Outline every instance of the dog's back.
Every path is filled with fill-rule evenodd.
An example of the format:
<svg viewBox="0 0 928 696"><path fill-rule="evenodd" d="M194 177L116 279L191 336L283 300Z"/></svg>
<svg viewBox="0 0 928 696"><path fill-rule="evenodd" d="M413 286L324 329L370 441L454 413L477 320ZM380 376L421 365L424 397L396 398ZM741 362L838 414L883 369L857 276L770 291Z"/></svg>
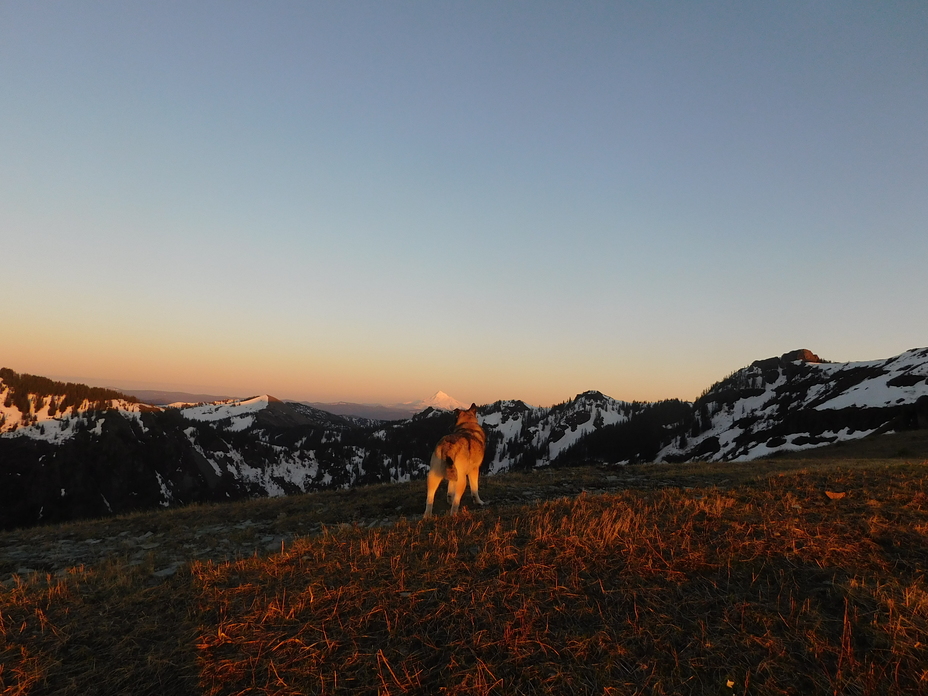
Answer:
<svg viewBox="0 0 928 696"><path fill-rule="evenodd" d="M465 476L471 471L478 469L484 457L486 437L485 433L478 423L475 411L458 411L457 422L454 431L440 439L432 455L432 468L437 467L445 479L451 481L457 481L459 472Z"/></svg>
<svg viewBox="0 0 928 696"><path fill-rule="evenodd" d="M478 504L484 504L479 496L477 479L485 451L486 435L477 420L477 406L473 403L470 409L456 411L457 419L454 431L439 440L431 457L425 517L431 514L435 491L443 479L449 482L448 495L450 501L453 497L451 513L457 512L465 485L465 479L469 483L472 496Z"/></svg>

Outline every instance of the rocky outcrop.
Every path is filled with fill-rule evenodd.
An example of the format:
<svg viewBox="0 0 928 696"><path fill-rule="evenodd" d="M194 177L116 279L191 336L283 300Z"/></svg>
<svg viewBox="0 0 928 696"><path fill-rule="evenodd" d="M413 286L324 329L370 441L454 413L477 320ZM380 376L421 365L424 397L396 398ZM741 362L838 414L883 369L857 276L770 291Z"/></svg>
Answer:
<svg viewBox="0 0 928 696"><path fill-rule="evenodd" d="M781 363L798 361L810 363L820 363L824 362L821 358L814 353L806 349L800 349L783 354L781 357Z"/></svg>

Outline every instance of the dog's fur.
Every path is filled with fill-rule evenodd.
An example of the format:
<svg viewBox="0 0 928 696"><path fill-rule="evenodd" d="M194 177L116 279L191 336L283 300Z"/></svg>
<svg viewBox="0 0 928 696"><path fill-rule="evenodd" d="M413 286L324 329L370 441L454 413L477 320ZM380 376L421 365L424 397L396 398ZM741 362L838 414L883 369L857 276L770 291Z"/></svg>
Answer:
<svg viewBox="0 0 928 696"><path fill-rule="evenodd" d="M456 410L456 424L453 432L441 438L437 444L431 458L427 484L427 501L424 517L431 516L435 494L442 480L448 480L448 500L451 505L450 515L458 512L465 488L465 477L469 484L472 497L478 505L485 505L478 495L478 480L479 468L484 458L486 435L477 420L477 407L473 403L468 410Z"/></svg>

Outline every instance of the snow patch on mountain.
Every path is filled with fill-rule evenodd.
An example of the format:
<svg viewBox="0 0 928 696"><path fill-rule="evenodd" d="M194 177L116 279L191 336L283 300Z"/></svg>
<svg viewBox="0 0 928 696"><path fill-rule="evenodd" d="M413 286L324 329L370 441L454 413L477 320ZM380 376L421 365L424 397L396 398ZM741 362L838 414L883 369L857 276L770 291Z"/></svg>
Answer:
<svg viewBox="0 0 928 696"><path fill-rule="evenodd" d="M267 408L273 397L265 395L246 399L234 399L213 403L190 406L186 405L180 407L181 412L185 418L196 421L213 423L221 425L224 429L234 432L242 431L254 425L257 413ZM229 423L223 424L223 420Z"/></svg>
<svg viewBox="0 0 928 696"><path fill-rule="evenodd" d="M34 394L28 394L28 407L25 412L12 402L9 387L0 382L0 436L9 438L22 437L58 444L73 438L84 425L98 435L102 433L102 419L94 418L93 414L106 410L117 411L127 418L142 424L141 413L155 408L140 403L117 399L92 404L87 400L69 407L56 407L65 400L63 395L42 396Z"/></svg>
<svg viewBox="0 0 928 696"><path fill-rule="evenodd" d="M887 360L832 363L790 359L795 353L756 362L714 385L694 405L696 420L693 431L664 447L658 454L658 461L681 461L694 459L746 461L784 451L797 451L865 437L890 426L894 419L913 420L916 407L928 398L928 347L910 350Z"/></svg>
<svg viewBox="0 0 928 696"><path fill-rule="evenodd" d="M615 400L598 393L588 392L584 395L580 395L562 412L556 412L556 420L551 423L543 421L543 426L549 427L551 432L547 448L547 462L553 461L589 433L606 425L612 425L627 420L629 412L627 403Z"/></svg>
<svg viewBox="0 0 928 696"><path fill-rule="evenodd" d="M274 497L311 490L319 475L319 463L313 450L292 449L267 443L266 457L259 466L253 465L241 452L230 446L221 450L207 449L200 443L197 428L191 427L184 430L192 447L197 453L211 468L217 478L223 477L226 473L231 474L235 480L246 485L263 496ZM233 432L237 423L233 422L233 427L226 429Z"/></svg>
<svg viewBox="0 0 928 696"><path fill-rule="evenodd" d="M569 401L549 408L529 406L520 401L500 401L481 408L479 421L488 435L488 456L485 462L488 473L493 474L517 468L542 467L550 464L565 454L581 440L596 429L626 421L634 410L634 405L616 400L595 391L588 391Z"/></svg>
<svg viewBox="0 0 928 696"><path fill-rule="evenodd" d="M816 410L851 408L872 408L915 403L919 398L928 394L928 349L914 349L886 361L875 361L852 363L847 363L829 371L830 382L842 381L845 376L857 371L878 373L859 382L845 391L830 398L823 403L815 405Z"/></svg>

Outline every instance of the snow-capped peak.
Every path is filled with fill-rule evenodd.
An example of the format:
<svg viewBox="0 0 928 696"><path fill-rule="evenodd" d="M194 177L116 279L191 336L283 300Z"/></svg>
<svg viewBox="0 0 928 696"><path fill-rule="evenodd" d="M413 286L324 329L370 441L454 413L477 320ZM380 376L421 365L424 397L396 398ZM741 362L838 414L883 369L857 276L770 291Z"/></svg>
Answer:
<svg viewBox="0 0 928 696"><path fill-rule="evenodd" d="M410 407L420 411L429 408L448 410L461 409L466 409L470 406L463 403L452 397L444 392L439 390L430 398L409 404Z"/></svg>
<svg viewBox="0 0 928 696"><path fill-rule="evenodd" d="M452 410L458 408L465 409L469 406L461 402L442 391L437 391L428 401L429 405L436 407Z"/></svg>

